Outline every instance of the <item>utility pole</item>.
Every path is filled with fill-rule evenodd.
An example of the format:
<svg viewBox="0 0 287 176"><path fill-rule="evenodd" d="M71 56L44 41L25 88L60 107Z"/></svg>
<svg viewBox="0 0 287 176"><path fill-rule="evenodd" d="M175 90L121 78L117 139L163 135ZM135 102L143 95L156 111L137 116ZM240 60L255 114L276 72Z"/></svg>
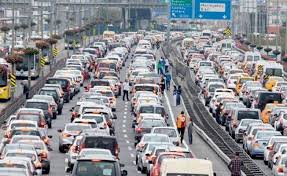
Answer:
<svg viewBox="0 0 287 176"><path fill-rule="evenodd" d="M11 46L12 44L11 48L11 52L12 54L14 53L15 39L15 0L13 0L12 3L12 39ZM13 73L15 73L14 67L13 69Z"/></svg>
<svg viewBox="0 0 287 176"><path fill-rule="evenodd" d="M40 23L41 31L41 38L43 39L44 38L43 29L43 1L41 1L40 14L40 19L41 23L40 21L41 25Z"/></svg>

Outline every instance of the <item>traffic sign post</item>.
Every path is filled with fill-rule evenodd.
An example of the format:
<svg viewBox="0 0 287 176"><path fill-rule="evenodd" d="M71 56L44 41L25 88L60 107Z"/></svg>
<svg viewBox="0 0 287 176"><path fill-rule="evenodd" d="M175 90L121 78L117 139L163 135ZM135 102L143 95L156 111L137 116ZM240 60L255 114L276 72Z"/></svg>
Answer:
<svg viewBox="0 0 287 176"><path fill-rule="evenodd" d="M232 8L231 4L231 0L196 0L194 6L195 10L195 14L194 18L196 19L209 20L231 20L231 8Z"/></svg>
<svg viewBox="0 0 287 176"><path fill-rule="evenodd" d="M227 36L232 36L232 31L230 27L227 27L223 32L224 35Z"/></svg>
<svg viewBox="0 0 287 176"><path fill-rule="evenodd" d="M192 3L193 0L170 0L170 18L173 19L191 19L192 17L193 6Z"/></svg>
<svg viewBox="0 0 287 176"><path fill-rule="evenodd" d="M53 56L56 57L59 53L58 49L55 47L54 47L52 51L53 52Z"/></svg>
<svg viewBox="0 0 287 176"><path fill-rule="evenodd" d="M16 87L16 76L12 73L10 73L10 83L12 87Z"/></svg>

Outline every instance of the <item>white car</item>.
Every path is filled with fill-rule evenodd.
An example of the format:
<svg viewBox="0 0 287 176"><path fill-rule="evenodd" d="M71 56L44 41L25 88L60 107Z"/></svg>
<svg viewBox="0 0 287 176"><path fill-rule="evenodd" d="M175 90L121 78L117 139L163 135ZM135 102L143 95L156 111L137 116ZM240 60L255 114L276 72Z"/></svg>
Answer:
<svg viewBox="0 0 287 176"><path fill-rule="evenodd" d="M178 132L176 128L172 127L154 127L153 129L152 127L151 134L164 134L168 135L171 142L175 145L179 145L180 143L180 137Z"/></svg>

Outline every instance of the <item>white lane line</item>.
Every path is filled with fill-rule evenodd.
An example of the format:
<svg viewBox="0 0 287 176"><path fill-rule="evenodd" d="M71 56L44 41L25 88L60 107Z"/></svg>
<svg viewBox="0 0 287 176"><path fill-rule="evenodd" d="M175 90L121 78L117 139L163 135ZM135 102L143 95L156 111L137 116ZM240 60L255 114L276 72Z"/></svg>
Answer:
<svg viewBox="0 0 287 176"><path fill-rule="evenodd" d="M123 116L123 117L125 120L127 116Z"/></svg>
<svg viewBox="0 0 287 176"><path fill-rule="evenodd" d="M127 126L124 124L121 126L124 128Z"/></svg>
<svg viewBox="0 0 287 176"><path fill-rule="evenodd" d="M134 154L131 153L130 155L133 159L135 157Z"/></svg>
<svg viewBox="0 0 287 176"><path fill-rule="evenodd" d="M128 102L125 102L125 104L128 104Z"/></svg>
<svg viewBox="0 0 287 176"><path fill-rule="evenodd" d="M127 140L126 139L126 143L128 144L131 143Z"/></svg>
<svg viewBox="0 0 287 176"><path fill-rule="evenodd" d="M136 172L139 174L141 174L141 172L139 171Z"/></svg>
<svg viewBox="0 0 287 176"><path fill-rule="evenodd" d="M127 108L123 109L126 111L127 111Z"/></svg>
<svg viewBox="0 0 287 176"><path fill-rule="evenodd" d="M127 138L128 138L127 134L124 134L124 137Z"/></svg>
<svg viewBox="0 0 287 176"><path fill-rule="evenodd" d="M126 103L125 105L126 109L128 106Z"/></svg>
<svg viewBox="0 0 287 176"><path fill-rule="evenodd" d="M169 99L166 93L166 91L164 91L164 94L166 101L169 111L170 115L171 115L171 119L174 127L176 127L175 117L174 116L170 103ZM185 141L183 139L183 145L186 147L184 148L188 148L188 147ZM185 105L184 108L187 113ZM184 106L183 102L182 103Z"/></svg>
<svg viewBox="0 0 287 176"><path fill-rule="evenodd" d="M123 120L123 123L126 123L126 120Z"/></svg>
<svg viewBox="0 0 287 176"><path fill-rule="evenodd" d="M136 161L133 161L133 164L136 165Z"/></svg>
<svg viewBox="0 0 287 176"><path fill-rule="evenodd" d="M124 112L124 114L127 114L127 112Z"/></svg>
<svg viewBox="0 0 287 176"><path fill-rule="evenodd" d="M131 152L132 148L133 147L128 146L128 150L130 150Z"/></svg>
<svg viewBox="0 0 287 176"><path fill-rule="evenodd" d="M125 129L123 129L122 132L125 133L128 131Z"/></svg>

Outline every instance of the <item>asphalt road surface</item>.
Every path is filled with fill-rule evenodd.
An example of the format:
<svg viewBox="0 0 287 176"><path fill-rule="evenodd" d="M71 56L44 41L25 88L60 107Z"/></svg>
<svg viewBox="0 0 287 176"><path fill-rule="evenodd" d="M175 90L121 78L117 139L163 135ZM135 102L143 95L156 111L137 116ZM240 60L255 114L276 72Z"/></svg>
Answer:
<svg viewBox="0 0 287 176"><path fill-rule="evenodd" d="M128 172L128 175L133 176L138 176L143 175L136 170L135 159L134 132L132 127L132 123L133 119L130 112L130 102L126 102L122 101L122 96L117 99L117 109L116 114L118 118L115 123L116 135L119 144L120 150L120 159L121 163L125 164L124 170L125 168ZM49 175L54 176L61 176L66 175L65 170L65 162L66 154L60 153L58 150L58 134L57 130L64 128L65 124L66 123L70 122L70 110L76 103L78 99L84 90L82 88L80 93L73 98L70 102L65 104L64 106L62 115L58 115L56 120L53 120L52 125L52 129L48 129L48 134L54 136L51 140L51 146L53 150L50 152L51 158L51 169ZM206 144L194 131L194 141L193 145L185 145L190 148L197 158L207 158L213 162L213 167L215 172L220 176L225 176L230 174L226 165L207 143ZM174 123L172 119L174 117L183 109L182 105L177 107L171 106L171 99L172 101L171 93L167 91L165 94L163 101L167 111L169 112L169 124L173 125ZM128 66L129 60L125 67L121 69L121 78L122 82L125 79L127 66ZM187 141L187 136L185 136L185 141ZM4 130L1 130L2 135ZM159 53L156 54L159 56Z"/></svg>

